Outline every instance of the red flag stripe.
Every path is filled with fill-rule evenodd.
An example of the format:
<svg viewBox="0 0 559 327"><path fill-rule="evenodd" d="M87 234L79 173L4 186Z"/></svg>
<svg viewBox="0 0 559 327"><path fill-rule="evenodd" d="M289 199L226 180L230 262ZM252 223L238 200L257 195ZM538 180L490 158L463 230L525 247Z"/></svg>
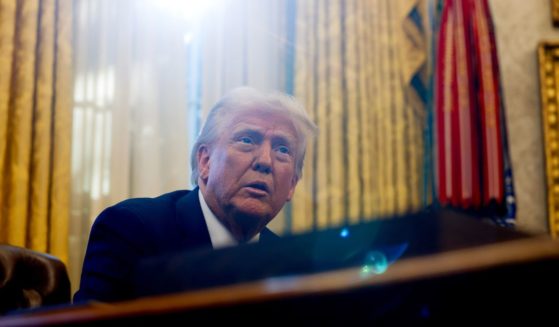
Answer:
<svg viewBox="0 0 559 327"><path fill-rule="evenodd" d="M437 161L438 193L439 199L442 204L447 204L452 197L452 164L450 160L451 148L451 138L449 134L450 118L450 112L452 109L452 90L451 86L452 80L452 49L453 30L452 17L449 12L454 0L450 0L443 9L441 20L441 25L439 41L437 52L438 66L436 73L436 105L437 135Z"/></svg>
<svg viewBox="0 0 559 327"><path fill-rule="evenodd" d="M497 93L497 85L498 81L495 71L492 52L492 43L491 36L488 24L488 13L475 1L471 1L474 11L475 24L474 33L479 61L480 95L480 99L482 111L482 126L484 133L484 140L486 143L484 156L486 161L485 170L486 195L484 201L487 205L493 198L499 202L503 201L503 193L502 152L500 137L500 124L499 113L500 99Z"/></svg>
<svg viewBox="0 0 559 327"><path fill-rule="evenodd" d="M459 137L460 161L459 173L461 178L460 199L461 206L468 207L471 205L472 191L472 165L470 161L472 156L471 137L471 126L470 115L472 104L470 100L471 94L471 90L470 69L468 59L469 48L466 35L467 19L462 1L458 1L455 6L456 26L457 31L455 40L457 48L457 89L458 93L457 97L458 101L459 123L457 127L460 131Z"/></svg>

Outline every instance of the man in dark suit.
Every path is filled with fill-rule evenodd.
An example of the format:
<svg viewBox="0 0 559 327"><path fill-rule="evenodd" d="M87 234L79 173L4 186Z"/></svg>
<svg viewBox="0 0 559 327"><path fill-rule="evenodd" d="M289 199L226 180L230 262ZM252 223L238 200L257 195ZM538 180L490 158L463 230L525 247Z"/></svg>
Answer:
<svg viewBox="0 0 559 327"><path fill-rule="evenodd" d="M104 210L95 221L91 231L82 272L80 288L74 298L75 302L90 300L113 301L129 299L136 293L130 280L136 266L143 259L185 249L218 248L253 241L262 241L276 237L266 226L292 196L302 171L307 138L316 132L316 127L309 119L302 106L291 97L277 93L265 94L250 88L238 88L229 93L212 108L191 153L192 181L197 187L190 191L176 191L153 198L129 199Z"/></svg>

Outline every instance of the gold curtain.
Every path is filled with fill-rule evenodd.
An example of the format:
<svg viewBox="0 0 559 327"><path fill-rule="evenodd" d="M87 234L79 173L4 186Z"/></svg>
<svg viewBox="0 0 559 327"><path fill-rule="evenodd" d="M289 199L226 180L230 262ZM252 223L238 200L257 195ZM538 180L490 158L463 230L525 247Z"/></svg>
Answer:
<svg viewBox="0 0 559 327"><path fill-rule="evenodd" d="M72 78L72 0L0 0L0 220L0 242L7 243L53 254L66 262L67 258L69 203Z"/></svg>
<svg viewBox="0 0 559 327"><path fill-rule="evenodd" d="M294 87L295 96L302 100L319 129L319 137L309 146L302 178L292 202L292 233L356 222L366 219L404 213L418 209L421 205L423 157L423 131L425 116L425 107L410 81L426 68L426 48L421 25L411 20L410 12L422 13L424 6L420 0L310 0L297 2L295 78Z"/></svg>

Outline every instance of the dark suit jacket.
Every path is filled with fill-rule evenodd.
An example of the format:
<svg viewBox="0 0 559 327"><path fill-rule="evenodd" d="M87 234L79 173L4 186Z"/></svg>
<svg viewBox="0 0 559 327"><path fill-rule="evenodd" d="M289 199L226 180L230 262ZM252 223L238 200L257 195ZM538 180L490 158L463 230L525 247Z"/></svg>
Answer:
<svg viewBox="0 0 559 327"><path fill-rule="evenodd" d="M211 241L198 198L198 187L192 191L182 190L165 194L155 198L140 198L126 200L104 210L97 218L91 231L83 266L80 288L74 297L74 303L93 299L103 301L116 301L130 298L134 292L130 278L135 266L144 258L162 255L183 250L189 250L212 247ZM278 237L266 228L261 232L260 242Z"/></svg>

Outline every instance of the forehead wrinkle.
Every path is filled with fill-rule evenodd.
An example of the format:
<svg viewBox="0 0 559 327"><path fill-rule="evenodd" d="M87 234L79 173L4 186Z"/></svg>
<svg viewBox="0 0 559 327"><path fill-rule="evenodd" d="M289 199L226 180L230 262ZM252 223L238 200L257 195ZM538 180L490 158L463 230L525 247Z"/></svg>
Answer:
<svg viewBox="0 0 559 327"><path fill-rule="evenodd" d="M231 127L232 134L235 135L246 132L247 133L257 133L263 136L271 133L271 138L274 139L280 138L281 139L292 143L296 142L296 131L294 127L290 125L282 124L275 125L271 128L266 128L261 126L257 124L253 124L242 121L241 122L233 123Z"/></svg>

